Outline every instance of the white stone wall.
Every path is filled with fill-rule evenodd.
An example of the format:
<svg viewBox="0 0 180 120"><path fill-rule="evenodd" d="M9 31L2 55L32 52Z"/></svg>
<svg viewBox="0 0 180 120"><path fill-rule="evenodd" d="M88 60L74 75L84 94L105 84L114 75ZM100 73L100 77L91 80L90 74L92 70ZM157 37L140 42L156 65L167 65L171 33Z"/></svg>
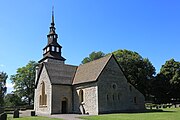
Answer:
<svg viewBox="0 0 180 120"><path fill-rule="evenodd" d="M83 106L84 112L85 114L94 115L98 115L98 88L96 83L87 83L87 84L75 86L74 89L74 112L77 113L82 113L82 109L81 106ZM79 91L82 90L83 90L84 101L81 103L80 104L79 97Z"/></svg>
<svg viewBox="0 0 180 120"><path fill-rule="evenodd" d="M35 99L34 104L35 104L34 108L36 112L36 114L51 114L51 108L52 100L51 102L52 92L52 88L47 72L45 68L46 67L43 67L39 80L38 85L37 83L37 88L35 90L35 96L34 101ZM47 96L47 105L45 106L40 106L39 100L40 102L41 88L41 84L44 80L45 86L45 93Z"/></svg>
<svg viewBox="0 0 180 120"><path fill-rule="evenodd" d="M52 112L53 114L58 113L62 113L62 101L65 99L67 99L67 113L72 113L72 86L64 85L53 85L52 88L52 94L53 92L52 99Z"/></svg>
<svg viewBox="0 0 180 120"><path fill-rule="evenodd" d="M121 70L114 59L111 59L99 78L98 83L98 96L99 102L98 100L99 109L99 113L105 113L116 112L133 110L142 108L143 105L144 107L144 98L142 94L133 87L132 86L132 91L130 91L129 86L130 86L126 79ZM137 103L135 104L133 100L134 98L135 96L137 99Z"/></svg>

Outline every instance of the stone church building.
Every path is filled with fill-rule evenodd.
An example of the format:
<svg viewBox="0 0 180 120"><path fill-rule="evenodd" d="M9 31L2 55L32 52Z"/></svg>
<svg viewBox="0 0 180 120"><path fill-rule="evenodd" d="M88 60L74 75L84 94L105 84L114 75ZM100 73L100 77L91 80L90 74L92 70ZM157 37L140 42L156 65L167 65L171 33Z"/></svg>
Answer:
<svg viewBox="0 0 180 120"><path fill-rule="evenodd" d="M65 64L65 58L61 54L61 45L58 44L57 40L58 36L55 31L54 14L52 14L52 21L49 34L47 35L48 41L47 45L43 48L43 58L39 61L39 65L36 69L35 92L35 96L34 107L36 114L42 114L75 113L97 115L103 113L121 112L132 111L137 111L145 109L144 102L144 96L134 87L129 83L124 75L122 70L116 59L113 54L104 57L82 65L78 66Z"/></svg>

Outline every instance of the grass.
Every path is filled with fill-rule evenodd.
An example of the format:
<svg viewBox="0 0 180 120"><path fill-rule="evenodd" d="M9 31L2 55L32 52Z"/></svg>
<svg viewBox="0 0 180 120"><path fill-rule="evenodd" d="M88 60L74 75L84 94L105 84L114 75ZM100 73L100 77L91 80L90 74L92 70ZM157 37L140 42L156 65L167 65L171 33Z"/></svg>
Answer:
<svg viewBox="0 0 180 120"><path fill-rule="evenodd" d="M111 114L107 114L95 116L86 116L80 117L81 119L88 120L180 120L180 108L172 108L168 109L163 109L163 111L161 112L154 112L138 113L125 113Z"/></svg>
<svg viewBox="0 0 180 120"><path fill-rule="evenodd" d="M30 117L23 117L17 118L13 118L11 117L9 115L7 120L62 120L64 119L54 118L42 117L38 116Z"/></svg>
<svg viewBox="0 0 180 120"><path fill-rule="evenodd" d="M168 109L163 109L163 111L150 112L142 113L123 113L111 114L107 114L95 116L86 116L80 117L81 119L86 120L180 120L180 108L170 108ZM38 116L32 117L13 118L11 118L13 117L8 115L8 120L64 120L62 119L54 118L42 117Z"/></svg>

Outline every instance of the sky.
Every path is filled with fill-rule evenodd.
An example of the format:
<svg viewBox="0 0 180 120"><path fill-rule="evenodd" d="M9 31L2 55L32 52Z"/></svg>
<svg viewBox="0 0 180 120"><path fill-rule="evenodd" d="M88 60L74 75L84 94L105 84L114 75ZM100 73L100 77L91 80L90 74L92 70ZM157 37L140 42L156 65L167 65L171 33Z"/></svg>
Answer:
<svg viewBox="0 0 180 120"><path fill-rule="evenodd" d="M125 49L137 52L144 58L148 58L156 69L157 74L162 66L169 59L173 58L177 61L180 61L180 0L103 0L15 0L1 0L0 3L0 71L3 71L7 73L9 77L7 82L8 92L12 91L12 85L10 80L10 76L16 74L17 69L26 65L30 60L39 61L42 57L42 49L47 45L47 34L48 34L51 21L52 9L54 5L56 33L59 35L58 43L62 46L62 55L67 59L66 64L79 65L84 58L94 51L101 51L105 53L109 53L119 49Z"/></svg>

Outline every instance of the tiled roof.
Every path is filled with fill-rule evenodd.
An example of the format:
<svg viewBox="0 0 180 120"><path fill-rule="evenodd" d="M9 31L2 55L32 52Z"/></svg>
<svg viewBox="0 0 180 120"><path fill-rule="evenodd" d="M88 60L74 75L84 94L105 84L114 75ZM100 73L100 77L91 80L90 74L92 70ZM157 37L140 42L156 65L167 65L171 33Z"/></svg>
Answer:
<svg viewBox="0 0 180 120"><path fill-rule="evenodd" d="M109 55L104 57L93 61L79 66L77 69L73 82L73 84L77 84L81 83L90 82L96 81L99 76L106 65L111 57L112 57L112 54Z"/></svg>
<svg viewBox="0 0 180 120"><path fill-rule="evenodd" d="M54 84L67 84L71 85L77 68L77 66L68 65L64 64L59 64L47 62L44 63L47 71L50 78L51 83Z"/></svg>

